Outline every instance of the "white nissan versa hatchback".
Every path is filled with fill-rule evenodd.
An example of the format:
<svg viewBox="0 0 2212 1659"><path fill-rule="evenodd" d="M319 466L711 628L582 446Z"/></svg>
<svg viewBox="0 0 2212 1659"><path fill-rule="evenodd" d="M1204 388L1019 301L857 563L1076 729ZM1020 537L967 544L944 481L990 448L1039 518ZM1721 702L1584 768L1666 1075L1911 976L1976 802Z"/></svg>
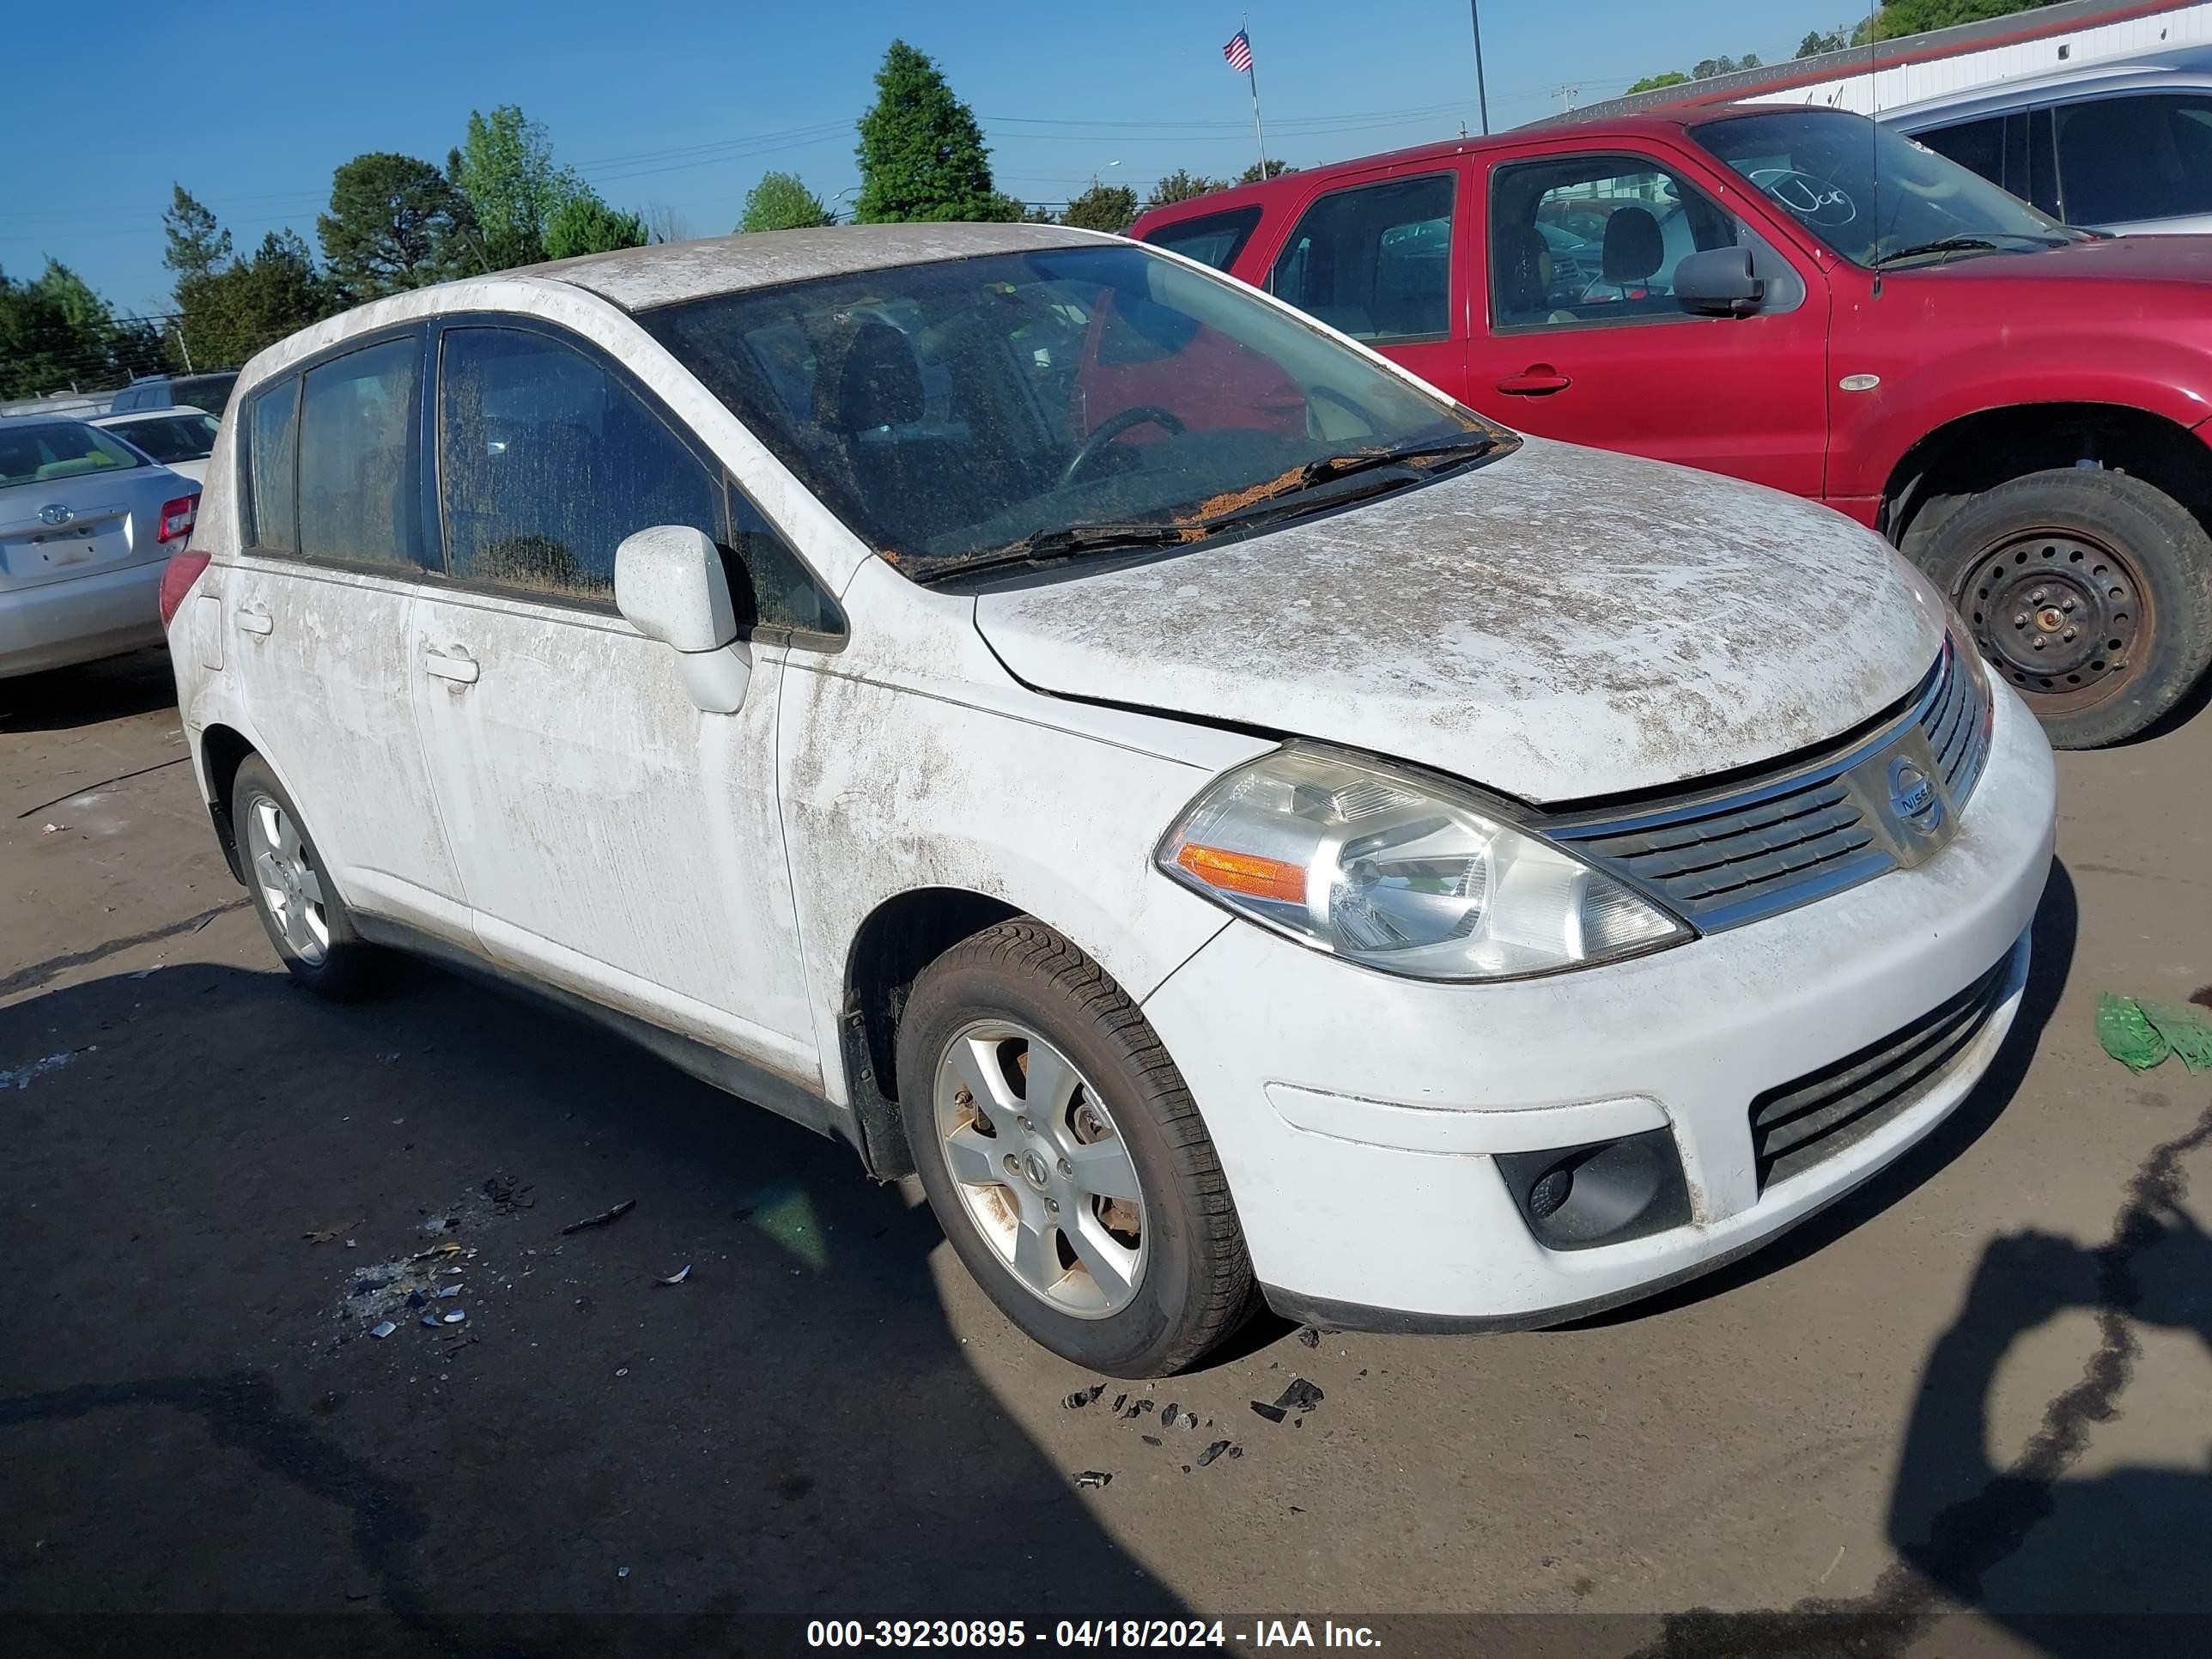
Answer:
<svg viewBox="0 0 2212 1659"><path fill-rule="evenodd" d="M644 248L434 288L368 304L252 360L216 444L198 526L162 596L192 754L222 844L291 973L319 992L355 994L388 945L480 967L602 1018L699 1075L850 1144L877 1177L915 1171L953 1247L1013 1322L1062 1356L1117 1375L1163 1374L1204 1355L1259 1304L1334 1327L1470 1330L1549 1325L1708 1269L1805 1218L1926 1136L1986 1069L2016 1009L2053 840L2053 767L2036 722L1982 668L1942 600L1876 538L1829 511L1721 478L1512 435L1273 299L1161 250L1061 228L1009 225L843 228Z"/></svg>

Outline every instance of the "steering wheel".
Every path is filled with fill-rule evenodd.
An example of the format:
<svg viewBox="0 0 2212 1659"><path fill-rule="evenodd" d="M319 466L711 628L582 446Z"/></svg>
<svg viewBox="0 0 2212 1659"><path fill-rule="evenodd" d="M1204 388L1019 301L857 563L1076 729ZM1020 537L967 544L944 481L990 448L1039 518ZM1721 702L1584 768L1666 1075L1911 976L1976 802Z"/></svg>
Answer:
<svg viewBox="0 0 2212 1659"><path fill-rule="evenodd" d="M1309 402L1318 400L1334 404L1352 415L1370 435L1379 433L1381 428L1372 415L1350 396L1332 386L1317 385L1304 387ZM1313 429L1315 423L1310 412L1308 422L1310 436L1319 438L1322 434Z"/></svg>
<svg viewBox="0 0 2212 1659"><path fill-rule="evenodd" d="M1059 482L1059 488L1070 487L1107 447L1128 430L1148 423L1158 426L1172 436L1181 436L1187 429L1185 422L1168 409L1150 404L1128 407L1107 419L1088 436L1065 467Z"/></svg>

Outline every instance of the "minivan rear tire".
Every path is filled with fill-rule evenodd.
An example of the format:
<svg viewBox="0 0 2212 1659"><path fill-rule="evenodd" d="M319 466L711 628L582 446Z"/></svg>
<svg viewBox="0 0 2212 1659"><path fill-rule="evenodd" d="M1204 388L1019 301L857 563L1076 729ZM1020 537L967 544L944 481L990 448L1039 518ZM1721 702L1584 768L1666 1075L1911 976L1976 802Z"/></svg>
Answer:
<svg viewBox="0 0 2212 1659"><path fill-rule="evenodd" d="M1038 1343L1084 1368L1123 1377L1164 1376L1189 1365L1237 1331L1257 1309L1260 1293L1218 1153L1179 1071L1135 1005L1104 970L1060 935L1031 918L994 925L949 950L919 975L900 1024L896 1060L901 1115L921 1182L948 1238L973 1276L1014 1323ZM1056 1101L1057 1118L1026 1096L1030 1060L1039 1047L1073 1073L1074 1091ZM1095 1252L1100 1237L1136 1254L1127 1290L1092 1274L1075 1243L1079 1234ZM1139 1201L1134 1212L1090 1188L1094 1158L1133 1172ZM1032 1211L1051 1251L1042 1276L1065 1275L1051 1291L1035 1287L1036 1255L1023 1267L1021 1232ZM1004 1091L979 1105L958 1079L974 1075L978 1056L995 1062ZM952 1161L964 1152L963 1173L1006 1173L997 1185L956 1178ZM1117 1139L1127 1163L1111 1156Z"/></svg>
<svg viewBox="0 0 2212 1659"><path fill-rule="evenodd" d="M2013 687L2039 720L2053 747L2080 750L2106 746L2141 734L2182 703L2212 663L2212 538L2180 501L2142 480L2110 469L2067 468L2031 473L1969 498L1926 528L1909 529L1901 550L1955 604L1994 676Z"/></svg>
<svg viewBox="0 0 2212 1659"><path fill-rule="evenodd" d="M231 821L249 897L283 963L295 981L320 996L337 1002L355 1000L379 988L384 977L385 955L362 938L295 805L259 756L249 756L240 766L232 787ZM290 909L295 904L312 911L312 919L304 924ZM273 811L276 830L269 829Z"/></svg>

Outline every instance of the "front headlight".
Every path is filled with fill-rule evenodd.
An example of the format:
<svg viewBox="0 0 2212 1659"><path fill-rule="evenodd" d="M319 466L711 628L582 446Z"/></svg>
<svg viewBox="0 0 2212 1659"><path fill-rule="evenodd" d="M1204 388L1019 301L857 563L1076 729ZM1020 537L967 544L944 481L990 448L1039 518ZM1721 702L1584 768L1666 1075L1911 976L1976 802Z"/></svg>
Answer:
<svg viewBox="0 0 2212 1659"><path fill-rule="evenodd" d="M1611 877L1532 833L1515 827L1471 791L1410 770L1299 744L1277 750L1221 777L1196 799L1163 840L1156 855L1160 869L1233 911L1322 951L1393 973L1434 980L1480 980L1544 974L1645 952L1692 937L1689 927Z"/></svg>

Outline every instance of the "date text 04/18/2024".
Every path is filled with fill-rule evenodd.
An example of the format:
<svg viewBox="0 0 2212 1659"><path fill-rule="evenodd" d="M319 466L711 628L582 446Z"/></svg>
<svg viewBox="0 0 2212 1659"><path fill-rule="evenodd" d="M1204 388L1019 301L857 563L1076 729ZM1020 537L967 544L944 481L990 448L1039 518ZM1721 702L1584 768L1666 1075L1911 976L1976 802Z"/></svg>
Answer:
<svg viewBox="0 0 2212 1659"><path fill-rule="evenodd" d="M1020 1620L811 1620L806 1627L807 1644L812 1648L1021 1648L1034 1644L1063 1650L1219 1648L1233 1642L1241 1647L1378 1649L1380 1639L1369 1626L1297 1619L1255 1620L1250 1630L1229 1631L1224 1620L1059 1620L1050 1629Z"/></svg>

